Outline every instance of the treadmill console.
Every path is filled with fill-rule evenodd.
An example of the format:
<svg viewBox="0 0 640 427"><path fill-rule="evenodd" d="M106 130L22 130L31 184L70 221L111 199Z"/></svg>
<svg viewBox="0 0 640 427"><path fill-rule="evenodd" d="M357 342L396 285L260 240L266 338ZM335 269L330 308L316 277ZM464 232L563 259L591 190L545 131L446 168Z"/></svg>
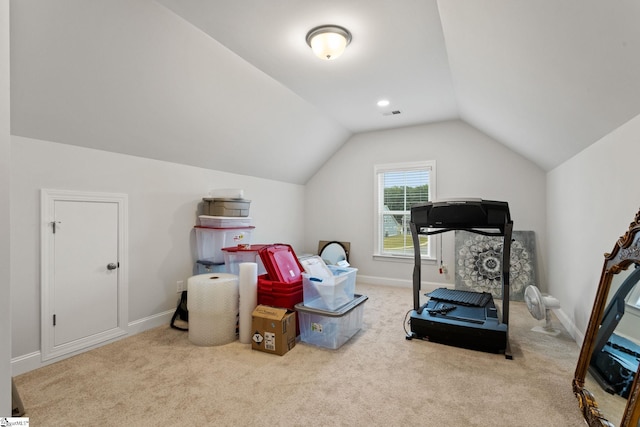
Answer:
<svg viewBox="0 0 640 427"><path fill-rule="evenodd" d="M478 199L470 199L468 200L457 200L434 202L427 202L414 205L411 208L411 220L417 227L462 229L473 228L502 228L505 224L511 220L510 216L509 207L507 202Z"/></svg>

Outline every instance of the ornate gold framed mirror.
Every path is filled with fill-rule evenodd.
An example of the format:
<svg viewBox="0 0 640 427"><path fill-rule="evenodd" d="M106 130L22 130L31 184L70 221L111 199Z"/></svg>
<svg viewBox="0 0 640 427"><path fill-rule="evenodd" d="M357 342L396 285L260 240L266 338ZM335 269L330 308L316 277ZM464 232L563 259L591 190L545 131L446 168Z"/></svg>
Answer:
<svg viewBox="0 0 640 427"><path fill-rule="evenodd" d="M640 427L640 370L637 365L640 360L640 278L640 210L625 234L618 239L611 252L604 255L604 262L594 304L580 353L573 381L573 389L585 418L590 426Z"/></svg>
<svg viewBox="0 0 640 427"><path fill-rule="evenodd" d="M328 241L320 241L318 248L318 253L320 257L324 260L327 265L335 265L341 261L349 261L350 242Z"/></svg>

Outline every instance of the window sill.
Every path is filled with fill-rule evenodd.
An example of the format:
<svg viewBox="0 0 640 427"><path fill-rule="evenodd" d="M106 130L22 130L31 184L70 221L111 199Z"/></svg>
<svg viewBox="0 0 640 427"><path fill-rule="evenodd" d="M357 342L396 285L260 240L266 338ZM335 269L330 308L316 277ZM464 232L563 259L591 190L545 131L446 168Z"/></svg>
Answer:
<svg viewBox="0 0 640 427"><path fill-rule="evenodd" d="M625 311L637 317L640 317L640 307L636 306L632 304L626 303Z"/></svg>
<svg viewBox="0 0 640 427"><path fill-rule="evenodd" d="M414 264L414 257L407 256L393 255L387 255L373 254L373 260L377 261L392 262L407 263ZM422 258L421 264L432 265L436 265L436 259L432 258Z"/></svg>

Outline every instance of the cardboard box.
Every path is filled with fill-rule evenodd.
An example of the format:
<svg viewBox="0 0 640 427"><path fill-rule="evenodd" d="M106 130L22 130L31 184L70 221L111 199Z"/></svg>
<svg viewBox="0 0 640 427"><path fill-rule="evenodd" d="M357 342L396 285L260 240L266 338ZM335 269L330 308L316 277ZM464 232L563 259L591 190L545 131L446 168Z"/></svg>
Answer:
<svg viewBox="0 0 640 427"><path fill-rule="evenodd" d="M283 355L294 347L296 342L296 319L295 312L291 310L263 305L258 305L254 310L252 316L252 328L254 332L252 339L252 349L274 354Z"/></svg>

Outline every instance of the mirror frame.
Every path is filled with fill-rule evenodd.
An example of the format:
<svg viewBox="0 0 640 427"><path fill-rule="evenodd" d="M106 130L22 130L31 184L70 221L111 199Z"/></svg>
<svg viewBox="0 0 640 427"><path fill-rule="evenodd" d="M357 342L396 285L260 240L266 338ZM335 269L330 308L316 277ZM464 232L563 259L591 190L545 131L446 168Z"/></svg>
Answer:
<svg viewBox="0 0 640 427"><path fill-rule="evenodd" d="M325 240L321 240L320 242L319 240L318 251L318 255L321 255L322 251L328 246L332 244L337 244L342 247L345 253L346 261L349 262L350 242L332 241Z"/></svg>
<svg viewBox="0 0 640 427"><path fill-rule="evenodd" d="M576 396L585 419L589 426L614 426L613 422L618 422L618 420L606 420L600 410L593 394L584 387L587 373L606 303L612 280L615 275L635 264L640 265L640 211L638 211L628 230L616 243L611 253L606 253L595 300L581 349L573 381L573 391ZM635 376L624 413L618 427L637 427L640 419L640 367Z"/></svg>

